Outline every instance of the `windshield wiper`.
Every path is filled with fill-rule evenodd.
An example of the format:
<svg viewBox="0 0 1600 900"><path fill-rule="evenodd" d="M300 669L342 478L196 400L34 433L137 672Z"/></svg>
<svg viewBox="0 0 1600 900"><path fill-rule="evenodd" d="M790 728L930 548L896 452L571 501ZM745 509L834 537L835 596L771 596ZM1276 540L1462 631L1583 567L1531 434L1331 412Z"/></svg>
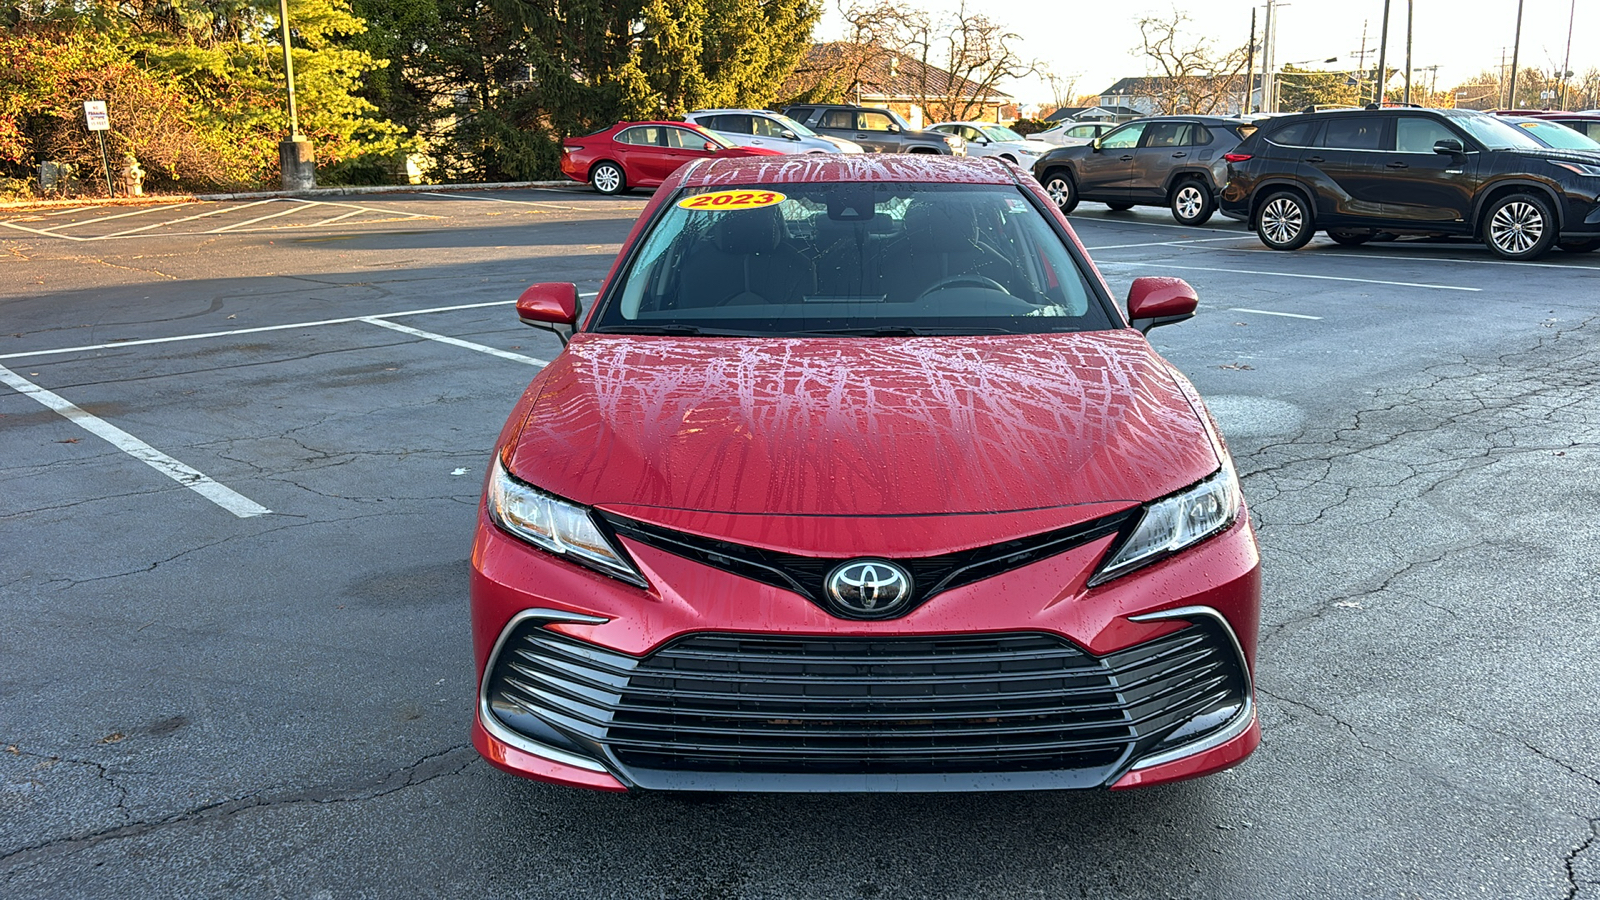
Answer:
<svg viewBox="0 0 1600 900"><path fill-rule="evenodd" d="M615 325L603 326L594 330L598 333L613 334L692 336L758 336L755 332L708 328L682 323L669 323L656 325Z"/></svg>
<svg viewBox="0 0 1600 900"><path fill-rule="evenodd" d="M1010 332L1000 328L956 326L942 327L919 327L900 325L888 325L871 327L807 330L795 333L803 335L836 335L873 337L955 335L1005 334Z"/></svg>

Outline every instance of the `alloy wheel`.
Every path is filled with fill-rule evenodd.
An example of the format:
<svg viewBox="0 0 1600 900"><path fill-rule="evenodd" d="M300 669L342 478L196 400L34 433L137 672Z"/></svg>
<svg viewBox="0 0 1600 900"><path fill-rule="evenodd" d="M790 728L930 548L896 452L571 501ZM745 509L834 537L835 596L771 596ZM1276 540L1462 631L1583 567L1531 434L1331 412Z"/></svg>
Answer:
<svg viewBox="0 0 1600 900"><path fill-rule="evenodd" d="M1538 244L1544 233L1545 225L1543 211L1531 203L1518 200L1506 204L1496 211L1491 220L1490 226L1491 238L1497 248L1508 254L1523 254Z"/></svg>
<svg viewBox="0 0 1600 900"><path fill-rule="evenodd" d="M1045 187L1052 201L1059 207L1065 207L1072 199L1072 187L1069 181L1063 176L1055 176L1048 180Z"/></svg>
<svg viewBox="0 0 1600 900"><path fill-rule="evenodd" d="M593 177L594 186L603 193L613 193L619 189L621 178L620 172L614 166L604 165L595 170Z"/></svg>
<svg viewBox="0 0 1600 900"><path fill-rule="evenodd" d="M1192 220L1199 215L1204 206L1204 198L1199 188L1192 183L1185 185L1179 189L1174 199L1174 208L1179 217L1186 220Z"/></svg>
<svg viewBox="0 0 1600 900"><path fill-rule="evenodd" d="M1271 201L1261 213L1261 227L1264 234L1275 243L1286 244L1294 240L1300 233L1305 224L1300 206L1292 200L1285 198L1279 198Z"/></svg>

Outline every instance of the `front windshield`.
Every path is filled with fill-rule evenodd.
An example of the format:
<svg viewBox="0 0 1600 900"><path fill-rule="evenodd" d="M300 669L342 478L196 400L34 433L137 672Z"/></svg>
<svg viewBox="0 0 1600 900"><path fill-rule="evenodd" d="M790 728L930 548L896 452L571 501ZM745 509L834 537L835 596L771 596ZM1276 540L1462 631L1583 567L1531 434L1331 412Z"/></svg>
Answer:
<svg viewBox="0 0 1600 900"><path fill-rule="evenodd" d="M983 126L980 130L989 140L997 142L1018 142L1026 140L1023 136L1009 128L1001 126Z"/></svg>
<svg viewBox="0 0 1600 900"><path fill-rule="evenodd" d="M1591 151L1600 149L1600 143L1585 135L1560 123L1538 120L1517 122L1517 125L1531 134L1536 139L1553 148Z"/></svg>
<svg viewBox="0 0 1600 900"><path fill-rule="evenodd" d="M690 191L667 206L604 298L593 329L597 332L730 335L812 335L999 334L1084 331L1117 327L1042 210L1016 186L883 183L811 183Z"/></svg>
<svg viewBox="0 0 1600 900"><path fill-rule="evenodd" d="M1456 116L1451 119L1467 131L1488 149L1495 150L1542 150L1544 146L1525 132L1507 123L1503 120L1486 114Z"/></svg>
<svg viewBox="0 0 1600 900"><path fill-rule="evenodd" d="M879 109L873 108L877 111L886 114L894 123L900 127L902 131L911 131L913 130L909 123L892 110L886 109Z"/></svg>
<svg viewBox="0 0 1600 900"><path fill-rule="evenodd" d="M804 125L784 115L775 113L767 113L767 117L792 131L797 135L803 137L816 137L816 133Z"/></svg>

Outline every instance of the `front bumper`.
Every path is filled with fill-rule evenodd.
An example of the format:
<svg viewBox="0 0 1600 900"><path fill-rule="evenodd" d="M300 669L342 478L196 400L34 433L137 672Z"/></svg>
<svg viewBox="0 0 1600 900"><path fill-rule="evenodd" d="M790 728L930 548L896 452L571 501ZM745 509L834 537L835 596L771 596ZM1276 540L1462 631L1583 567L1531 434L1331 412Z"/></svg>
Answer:
<svg viewBox="0 0 1600 900"><path fill-rule="evenodd" d="M1235 765L1259 744L1251 684L1259 602L1259 561L1246 515L1228 531L1171 559L1090 590L1083 587L1111 537L933 597L902 618L877 621L840 620L795 594L630 541L625 544L657 589L647 593L547 556L481 522L473 556L472 595L480 693L472 739L486 760L509 772L545 781L608 790L941 791L1142 786L1198 776Z"/></svg>

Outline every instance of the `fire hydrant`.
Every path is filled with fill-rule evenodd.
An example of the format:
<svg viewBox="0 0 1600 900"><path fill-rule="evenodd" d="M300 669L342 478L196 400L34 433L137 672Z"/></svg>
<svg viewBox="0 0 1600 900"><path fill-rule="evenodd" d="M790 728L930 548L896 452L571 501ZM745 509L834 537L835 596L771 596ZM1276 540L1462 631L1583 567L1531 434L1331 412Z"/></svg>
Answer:
<svg viewBox="0 0 1600 900"><path fill-rule="evenodd" d="M136 197L143 196L143 182L145 175L145 171L139 164L135 156L130 153L125 155L125 161L119 173L119 192L128 197Z"/></svg>

